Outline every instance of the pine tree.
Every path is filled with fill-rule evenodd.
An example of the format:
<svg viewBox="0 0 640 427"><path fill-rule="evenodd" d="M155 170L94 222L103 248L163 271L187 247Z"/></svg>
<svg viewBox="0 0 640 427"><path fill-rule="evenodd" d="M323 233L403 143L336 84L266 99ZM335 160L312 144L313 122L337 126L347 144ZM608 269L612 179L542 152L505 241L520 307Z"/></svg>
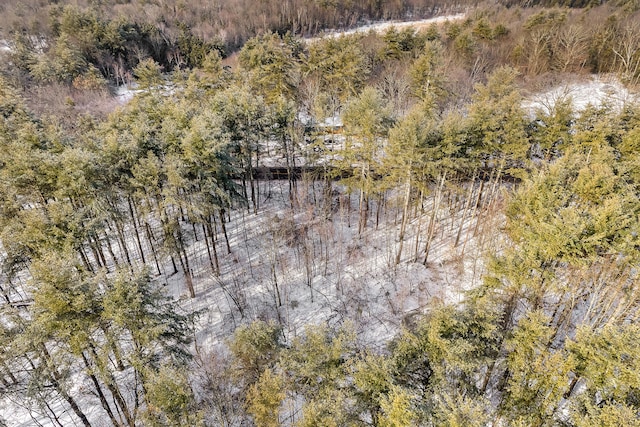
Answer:
<svg viewBox="0 0 640 427"><path fill-rule="evenodd" d="M303 65L303 74L307 80L316 80L319 85L320 93L324 94L324 100L320 100L322 105L319 110L326 111L329 117L334 116L337 112L340 104L357 95L363 88L367 77L371 71L364 54L358 42L360 36L354 35L335 38L325 38L310 45L307 57Z"/></svg>
<svg viewBox="0 0 640 427"><path fill-rule="evenodd" d="M302 50L300 42L288 33L284 36L280 36L274 33L268 33L248 40L243 47L239 55L239 62L242 70L245 74L246 81L260 93L264 96L267 102L272 103L282 96L286 99L294 99L300 79L300 66L299 59Z"/></svg>
<svg viewBox="0 0 640 427"><path fill-rule="evenodd" d="M265 369L273 367L278 355L280 346L279 341L280 329L273 323L268 323L260 321L256 321L251 324L242 326L237 329L232 340L228 345L234 357L233 368L237 377L241 380L240 384L246 388L258 381Z"/></svg>
<svg viewBox="0 0 640 427"><path fill-rule="evenodd" d="M411 397L403 390L395 387L383 401L382 400L381 406L383 413L379 423L380 427L408 427L414 425L416 419L416 415L412 408Z"/></svg>
<svg viewBox="0 0 640 427"><path fill-rule="evenodd" d="M526 123L521 104L521 97L516 85L516 71L507 67L497 69L490 75L486 85L478 84L469 107L469 116L472 135L472 140L474 145L472 154L480 159L485 167L497 167L517 177L522 177L522 170L528 168L528 156L530 145L526 132Z"/></svg>
<svg viewBox="0 0 640 427"><path fill-rule="evenodd" d="M342 181L352 189L358 190L360 194L359 209L359 223L358 232L361 233L366 228L370 202L370 195L375 194L378 184L376 175L381 174L382 148L391 120L389 112L379 93L374 88L366 88L359 97L351 101L347 106L343 114L343 119L348 136L345 148L341 153L341 159L337 162L338 170L345 171L349 176Z"/></svg>
<svg viewBox="0 0 640 427"><path fill-rule="evenodd" d="M283 379L275 374L268 368L266 368L257 382L250 386L247 395L248 410L251 414L257 427L277 427L280 425L279 414L281 404L285 397Z"/></svg>
<svg viewBox="0 0 640 427"><path fill-rule="evenodd" d="M191 426L195 427L204 425L202 415L198 409L188 379L182 370L167 366L162 366L158 371L149 374L149 379L145 384L147 406L142 415L146 425L154 427L169 426Z"/></svg>

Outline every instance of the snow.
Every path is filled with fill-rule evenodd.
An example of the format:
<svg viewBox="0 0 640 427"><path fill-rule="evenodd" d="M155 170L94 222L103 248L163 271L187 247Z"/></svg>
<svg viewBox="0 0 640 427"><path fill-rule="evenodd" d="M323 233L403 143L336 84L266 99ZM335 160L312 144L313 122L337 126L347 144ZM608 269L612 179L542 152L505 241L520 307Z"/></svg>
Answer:
<svg viewBox="0 0 640 427"><path fill-rule="evenodd" d="M13 50L10 45L8 41L4 39L0 39L0 52L5 52L9 53Z"/></svg>
<svg viewBox="0 0 640 427"><path fill-rule="evenodd" d="M120 104L125 104L132 100L135 95L144 91L139 89L137 83L131 83L133 84L121 85L116 87L114 93L115 97Z"/></svg>
<svg viewBox="0 0 640 427"><path fill-rule="evenodd" d="M125 104L132 100L137 94L143 93L148 91L150 89L140 89L138 84L134 81L133 83L116 86L114 91L114 95L120 104ZM157 87L153 87L153 90L158 91L164 95L169 96L175 93L176 89L175 85L171 82L167 82L167 83Z"/></svg>
<svg viewBox="0 0 640 427"><path fill-rule="evenodd" d="M436 17L427 19L412 21L388 21L368 24L352 29L343 31L331 30L319 37L310 38L304 39L308 42L314 42L323 38L332 38L339 37L343 35L347 35L367 33L372 31L379 34L385 33L391 29L394 28L399 31L409 28L413 28L420 30L428 27L434 24L440 24L451 21L461 20L465 18L466 14L462 13Z"/></svg>
<svg viewBox="0 0 640 427"><path fill-rule="evenodd" d="M543 92L528 97L523 103L523 108L534 116L538 110L548 115L556 102L563 100L570 100L573 107L576 112L584 111L589 106L598 107L607 106L615 110L620 110L627 104L640 101L638 94L632 92L627 88L613 75L593 75L581 81L572 81L561 84Z"/></svg>
<svg viewBox="0 0 640 427"><path fill-rule="evenodd" d="M257 181L259 208L257 214L240 206L235 207L227 224L231 253L227 253L221 233L216 236L221 269L219 277L212 274L201 231L197 229L187 250L192 268L196 299L188 298L182 272L170 276L170 261L165 257L157 282L166 284L166 292L178 299L185 310L202 312L197 324L196 344L200 352L210 354L219 350L238 326L256 319L273 320L282 324L284 337L288 342L303 333L305 326L316 324L339 326L347 323L354 325L360 344L383 351L389 339L436 303L461 302L465 291L477 285L485 272L484 253L499 250L503 237L499 230L504 222L500 207L500 197L482 197L484 205L463 219L461 207L468 194L450 194L450 203L443 202L436 212L435 230L427 265L423 265L425 239L435 201L435 188L424 202L424 210L413 215L408 225L400 264L395 264L402 206L399 195L390 193L376 225L376 203L372 203L368 227L358 235L358 192L349 196L343 186L334 182L330 208L327 213L319 203L325 194L325 182L299 180L295 191L296 209L290 209L288 181L264 181ZM526 99L523 106L533 112L550 107L560 99L570 98L577 109L607 103L619 106L638 98L613 78L595 76L582 81L560 85ZM6 418L12 426L27 426L35 424L21 401L0 400L0 419ZM89 392L91 386L79 380L73 385L80 403L92 422L99 426L102 413L99 403ZM275 141L269 141L260 166L282 165ZM324 135L320 132L319 140L330 138L324 145L327 150L336 145L339 149L343 136L338 133ZM141 91L132 86L119 88L118 96L128 99ZM326 119L317 126L330 128L341 125L338 116ZM130 238L127 244L132 255L137 253L133 230L126 230ZM61 419L64 425L74 425L73 416L69 410ZM33 415L44 425L52 425L44 415L34 410ZM461 228L461 242L455 247L455 237ZM51 402L59 408L66 408L66 403ZM472 191L478 191L480 184L476 182ZM123 258L114 245L117 257Z"/></svg>
<svg viewBox="0 0 640 427"><path fill-rule="evenodd" d="M297 203L295 211L290 208L287 180L275 181L259 181L259 209L257 215L240 206L232 210L230 220L227 224L231 252L227 254L221 232L217 237L221 274L217 277L212 274L201 232L196 229L198 239L192 238L188 251L197 298L188 298L182 272L169 276L172 269L169 259L163 259L163 273L155 279L165 285L166 292L178 299L185 311L203 311L197 323L196 344L201 354L210 354L219 350L238 326L256 319L277 321L282 325L285 339L289 341L303 333L306 325L325 324L335 327L348 323L354 325L360 343L373 349L384 350L387 342L431 304L460 301L463 290L478 284L484 268L481 254L496 243L496 230L503 219L488 207L462 221L460 211L443 202L437 211L434 236L427 266L422 263L426 232L435 200L433 194L425 199L423 213L418 212L408 224L401 263L395 266L402 205L396 194L390 194L376 226L376 204L372 203L368 227L358 235L358 194L348 195L345 188L335 183L331 197L332 209L328 213L316 201L323 197L325 182L299 180L295 192ZM92 423L98 426L103 412L95 397L89 394L91 386L76 380L74 393ZM0 405L0 415L16 426L34 425L28 411L5 399ZM132 256L137 253L133 230L127 230L130 239L127 243ZM463 229L461 243L454 248L453 240L460 225ZM53 425L37 411L32 414L44 425ZM69 414L62 422L73 426L73 415ZM414 260L416 237L418 237L418 259ZM466 194L458 195L458 201L465 200ZM118 249L114 246L117 256L122 259ZM279 304L276 286L281 296ZM476 182L475 191L481 186Z"/></svg>
<svg viewBox="0 0 640 427"><path fill-rule="evenodd" d="M298 198L304 205L301 213L293 214L288 207L287 181L262 182L262 205L257 215L243 211L234 211L229 227L232 254L223 255L221 260L222 270L220 277L213 277L207 267L202 241L190 248L202 262L195 274L196 299L183 299L184 303L192 310L205 309L197 336L201 348L215 348L237 325L257 318L282 322L288 340L303 332L305 325L325 323L335 326L348 322L356 325L360 340L375 348L382 348L388 340L396 334L408 316L423 312L426 306L433 301L458 301L462 290L478 282L483 268L477 239L474 235L475 217L464 225L463 237L469 240L466 256L462 254L462 245L454 249L451 236L460 224L444 208L439 215L429 265L413 261L414 243L419 224L423 235L427 228L429 209L409 224L402 263L396 266L394 260L398 245L397 238L399 224L397 206L384 213L380 226L375 228L375 218L370 219L369 226L359 237L357 231L357 196L337 195L339 206L331 219L324 219L312 203L313 191L319 198L323 183L300 183ZM185 296L185 289L179 274L170 280L169 287L176 295ZM228 295L233 292L244 305L242 315ZM291 242L291 233L305 234L300 241ZM278 306L275 285L277 281L282 305ZM420 238L419 251L424 245L424 240Z"/></svg>

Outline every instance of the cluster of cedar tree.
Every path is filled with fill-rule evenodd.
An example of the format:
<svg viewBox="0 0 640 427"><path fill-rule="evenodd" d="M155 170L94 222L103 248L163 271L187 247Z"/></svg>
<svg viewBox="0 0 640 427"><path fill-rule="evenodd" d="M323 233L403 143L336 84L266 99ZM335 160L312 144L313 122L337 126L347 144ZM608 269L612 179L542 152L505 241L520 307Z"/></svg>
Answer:
<svg viewBox="0 0 640 427"><path fill-rule="evenodd" d="M633 4L576 9L477 8L466 19L428 28L328 38L305 43L285 30L311 34L316 27L352 24L364 17L395 17L428 6L401 2L287 2L259 2L258 10L226 40L216 27L233 21L232 2L192 8L185 2L150 1L141 6L95 1L90 8L54 5L38 9L38 2L7 2L4 17L21 17L21 28L8 21L0 93L0 258L0 394L62 426L67 416L90 427L89 411L97 410L113 425L402 426L425 425L601 426L640 425L640 236L640 109L634 104L617 111L605 105L578 113L563 99L533 116L522 109L521 82L534 85L561 73L614 72L629 86L640 79L640 30ZM326 182L325 198L316 200L317 210L331 219L332 191L349 191L359 196L359 233L371 226L371 211L390 197L402 197L402 218L397 240L403 242L406 224L426 195L450 191L477 179L499 183L504 176L513 178L504 195L505 241L499 253L487 253L488 275L459 305L437 305L380 351L362 347L348 324L338 329L310 326L303 336L288 340L277 323L248 322L228 341L228 354L202 355L191 349L194 316L164 294L160 281L179 271L191 298L197 298L192 277L191 243L203 240L212 274L221 274L221 252L232 251L227 235L234 209L260 212L260 187L255 182L261 156L279 155L288 172L291 210L298 208L296 161L317 162L306 115L318 122L341 113L347 142L342 153L308 179ZM95 93L134 77L144 92L107 117L87 113L73 101L81 93ZM49 111L33 105L37 90L57 87L66 89L67 102ZM221 58L234 46L262 29L277 30L248 39L229 68ZM28 6L47 12L50 20L28 22ZM412 258L427 263L428 245ZM159 14L146 20L140 14L147 7ZM125 18L113 15L118 7L133 12ZM395 263L406 260L400 244Z"/></svg>

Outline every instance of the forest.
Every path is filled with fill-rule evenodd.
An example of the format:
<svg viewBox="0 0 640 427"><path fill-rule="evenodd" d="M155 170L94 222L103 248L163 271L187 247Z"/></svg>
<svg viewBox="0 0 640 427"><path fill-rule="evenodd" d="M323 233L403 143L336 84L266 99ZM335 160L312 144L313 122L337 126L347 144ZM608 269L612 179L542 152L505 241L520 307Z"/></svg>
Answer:
<svg viewBox="0 0 640 427"><path fill-rule="evenodd" d="M403 426L640 426L640 6L635 2L481 2L316 0L191 2L176 0L7 0L0 11L0 426L255 426L260 427ZM598 84L607 95L579 103L585 87ZM411 18L413 26L388 23Z"/></svg>

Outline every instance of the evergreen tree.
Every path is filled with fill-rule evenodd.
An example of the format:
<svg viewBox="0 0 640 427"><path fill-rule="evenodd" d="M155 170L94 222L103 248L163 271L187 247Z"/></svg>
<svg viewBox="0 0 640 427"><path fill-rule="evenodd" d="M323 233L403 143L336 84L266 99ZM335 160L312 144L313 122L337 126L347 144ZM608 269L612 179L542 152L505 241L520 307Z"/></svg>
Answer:
<svg viewBox="0 0 640 427"><path fill-rule="evenodd" d="M478 84L469 107L469 116L472 136L473 150L470 154L480 159L485 167L497 167L517 177L523 177L522 171L528 168L530 145L526 131L526 122L521 106L522 100L515 81L517 73L512 68L504 67L498 69L490 75L486 85Z"/></svg>
<svg viewBox="0 0 640 427"><path fill-rule="evenodd" d="M339 170L347 171L348 177L342 181L352 189L357 189L360 194L359 210L360 216L358 231L360 233L366 228L371 195L376 193L378 179L375 175L381 175L382 148L391 120L390 113L379 93L374 88L366 88L359 97L353 100L347 105L343 114L343 119L348 137L338 165Z"/></svg>
<svg viewBox="0 0 640 427"><path fill-rule="evenodd" d="M266 368L257 382L250 387L247 394L248 411L252 414L256 426L261 427L277 427L281 425L279 419L279 412L281 404L285 397L283 380L278 375L273 373L269 368Z"/></svg>
<svg viewBox="0 0 640 427"><path fill-rule="evenodd" d="M243 47L239 55L239 60L242 71L246 73L245 78L248 83L264 96L267 102L274 102L281 96L292 100L295 96L300 76L300 68L299 59L302 49L299 41L289 34L282 36L272 33L250 39Z"/></svg>

